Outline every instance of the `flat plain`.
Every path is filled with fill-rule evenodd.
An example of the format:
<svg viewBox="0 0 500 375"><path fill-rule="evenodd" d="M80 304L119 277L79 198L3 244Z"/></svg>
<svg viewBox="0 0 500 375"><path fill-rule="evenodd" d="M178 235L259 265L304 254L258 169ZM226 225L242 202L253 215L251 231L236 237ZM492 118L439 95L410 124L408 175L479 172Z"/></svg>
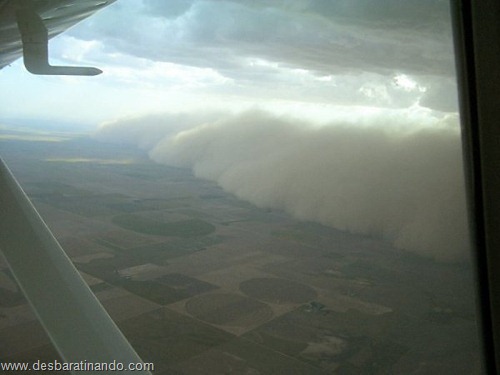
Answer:
<svg viewBox="0 0 500 375"><path fill-rule="evenodd" d="M0 139L0 153L90 287L145 361L154 363L158 374L480 374L476 329L473 281L470 264L441 263L419 257L395 248L381 239L352 234L309 222L301 222L280 211L258 208L225 192L214 183L195 178L189 170L155 164L143 153L134 149L103 143L82 136L45 139ZM59 358L16 285L5 261L0 261L0 361L48 360Z"/></svg>

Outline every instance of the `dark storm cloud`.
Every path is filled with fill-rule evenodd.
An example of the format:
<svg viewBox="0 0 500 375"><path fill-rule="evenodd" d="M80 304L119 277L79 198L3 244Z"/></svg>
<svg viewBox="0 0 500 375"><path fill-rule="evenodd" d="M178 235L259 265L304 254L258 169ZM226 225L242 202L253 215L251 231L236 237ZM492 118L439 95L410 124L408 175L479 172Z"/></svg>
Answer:
<svg viewBox="0 0 500 375"><path fill-rule="evenodd" d="M137 146L142 149L149 150L156 146L160 140L167 139L183 131L207 121L214 121L221 116L215 113L186 114L181 112L177 114L155 114L132 116L106 122L101 126L97 136L100 140L112 142L117 140L121 143L132 144Z"/></svg>
<svg viewBox="0 0 500 375"><path fill-rule="evenodd" d="M337 122L322 127L303 121L280 118L259 111L252 111L239 115L218 115L210 119L182 117L182 126L172 129L171 125L177 123L178 116L166 115L149 118L135 118L133 127L129 122L115 121L112 127L104 126L98 136L108 140L123 140L138 143L148 149L153 160L175 166L191 168L198 177L216 181L222 188L258 206L283 210L301 220L314 221L343 230L383 237L393 242L394 246L428 257L443 260L463 260L469 250L461 156L460 137L456 124L456 117L447 117L429 126L419 126L419 119L402 114L382 115L358 122L359 127L347 122ZM143 129L138 137L137 128Z"/></svg>
<svg viewBox="0 0 500 375"><path fill-rule="evenodd" d="M456 115L440 116L416 104L451 112L457 110L450 23L447 1L359 0L316 1L300 0L201 0L168 2L145 0L141 2L122 2L110 10L105 22L96 17L77 33L76 37L102 40L105 49L151 60L212 69L230 79L219 85L222 101L241 94L244 100L265 105L276 99L302 104L309 101L318 108L325 104L345 104L347 116L328 114L337 119L326 125L253 111L241 115L219 114L152 115L111 122L101 129L98 136L102 139L127 141L148 150L153 160L171 165L191 168L198 177L213 180L226 190L259 206L284 210L300 220L310 220L351 232L385 237L397 247L436 259L459 260L466 258L468 243L459 128Z"/></svg>

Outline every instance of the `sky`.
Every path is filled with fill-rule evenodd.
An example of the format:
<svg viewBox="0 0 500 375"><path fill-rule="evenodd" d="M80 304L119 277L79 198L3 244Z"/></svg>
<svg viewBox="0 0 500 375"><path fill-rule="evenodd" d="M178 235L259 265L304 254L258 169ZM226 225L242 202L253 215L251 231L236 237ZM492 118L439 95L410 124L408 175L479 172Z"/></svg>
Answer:
<svg viewBox="0 0 500 375"><path fill-rule="evenodd" d="M406 110L432 110L433 115L457 111L451 29L447 1L355 0L253 0L120 0L50 41L51 64L96 66L105 72L98 77L69 77L35 76L27 73L20 60L0 71L0 119L28 118L96 127L103 122L118 118L156 113L169 113L218 110L238 112L250 108L266 109L278 114L287 114L324 121L336 117Z"/></svg>
<svg viewBox="0 0 500 375"><path fill-rule="evenodd" d="M38 124L59 124L65 130L85 128L99 140L123 143L143 148L155 162L192 169L196 177L211 180L229 192L260 207L284 211L300 220L312 221L354 233L377 236L391 241L395 247L444 262L467 259L468 240L452 37L448 0L120 0L50 42L52 64L96 66L105 72L97 77L66 77L34 76L27 73L19 61L0 71L0 120L3 125L20 119Z"/></svg>

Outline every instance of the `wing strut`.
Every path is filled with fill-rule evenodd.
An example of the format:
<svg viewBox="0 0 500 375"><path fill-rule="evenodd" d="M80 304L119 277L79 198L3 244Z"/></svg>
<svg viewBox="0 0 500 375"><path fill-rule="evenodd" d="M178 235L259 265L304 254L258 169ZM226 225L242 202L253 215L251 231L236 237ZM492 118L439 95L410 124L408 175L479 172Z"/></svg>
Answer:
<svg viewBox="0 0 500 375"><path fill-rule="evenodd" d="M92 67L64 66L50 66L48 59L48 31L41 17L31 8L23 8L16 11L17 23L21 36L23 47L23 53L24 65L29 72L40 75L70 75L93 76L100 74L102 70Z"/></svg>
<svg viewBox="0 0 500 375"><path fill-rule="evenodd" d="M77 363L83 361L95 363L123 363L126 370L129 364L143 363L139 357L86 284L2 160L0 158L0 248L16 280L63 360L69 363ZM149 371L134 371L135 374L150 375ZM97 372L88 371L88 373L108 373L107 371Z"/></svg>

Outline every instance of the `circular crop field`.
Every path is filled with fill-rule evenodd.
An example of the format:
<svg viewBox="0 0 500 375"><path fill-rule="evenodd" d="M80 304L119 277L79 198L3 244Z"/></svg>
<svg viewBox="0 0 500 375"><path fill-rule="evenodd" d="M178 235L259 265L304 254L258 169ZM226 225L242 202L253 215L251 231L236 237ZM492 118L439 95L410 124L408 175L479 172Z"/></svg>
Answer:
<svg viewBox="0 0 500 375"><path fill-rule="evenodd" d="M273 317L273 313L269 306L263 303L247 297L236 294L224 293L208 294L193 298L186 303L186 309L188 313L197 318L206 322L218 325L225 325L239 327L244 327L265 322Z"/></svg>
<svg viewBox="0 0 500 375"><path fill-rule="evenodd" d="M277 304L285 304L289 303L298 304L307 302L315 299L317 295L314 289L306 285L296 282L284 279L274 278L255 278L242 282L240 285L240 290L250 297L267 302Z"/></svg>

